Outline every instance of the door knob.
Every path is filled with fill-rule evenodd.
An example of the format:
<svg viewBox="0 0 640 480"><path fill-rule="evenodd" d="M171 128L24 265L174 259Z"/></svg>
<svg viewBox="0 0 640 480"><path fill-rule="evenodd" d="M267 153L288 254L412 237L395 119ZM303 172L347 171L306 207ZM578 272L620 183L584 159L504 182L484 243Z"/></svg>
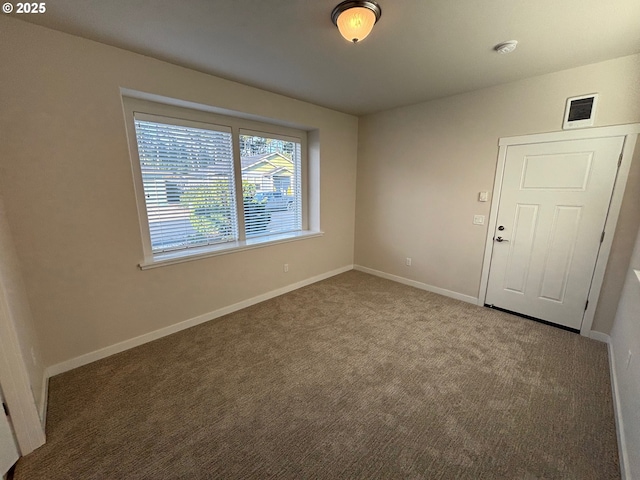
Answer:
<svg viewBox="0 0 640 480"><path fill-rule="evenodd" d="M496 241L501 243L504 242L508 242L508 240L504 239L500 236L499 236L495 238Z"/></svg>

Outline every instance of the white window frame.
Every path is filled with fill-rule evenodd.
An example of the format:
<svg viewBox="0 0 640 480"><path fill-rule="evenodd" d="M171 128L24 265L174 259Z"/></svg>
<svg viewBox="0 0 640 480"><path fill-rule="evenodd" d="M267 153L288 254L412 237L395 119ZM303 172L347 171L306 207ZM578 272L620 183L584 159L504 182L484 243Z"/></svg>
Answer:
<svg viewBox="0 0 640 480"><path fill-rule="evenodd" d="M310 230L309 173L307 131L299 129L191 108L169 105L123 95L123 104L133 178L144 258L139 266L142 270L203 258L320 236L324 233L318 229ZM217 128L228 127L232 134L234 173L236 184L236 199L239 240L217 244L158 253L152 252L149 226L134 119L145 118L160 122L164 120L174 124L201 126L209 124ZM245 238L242 190L242 176L239 135L247 132L266 137L299 142L301 147L302 217L302 231Z"/></svg>

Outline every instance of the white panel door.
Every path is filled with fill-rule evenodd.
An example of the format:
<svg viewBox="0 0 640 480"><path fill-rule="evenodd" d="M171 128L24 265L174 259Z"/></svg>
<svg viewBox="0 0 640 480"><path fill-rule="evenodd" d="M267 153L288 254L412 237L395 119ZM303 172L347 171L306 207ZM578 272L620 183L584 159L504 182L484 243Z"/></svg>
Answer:
<svg viewBox="0 0 640 480"><path fill-rule="evenodd" d="M0 409L0 476L5 474L17 460L19 456L18 453L17 448L13 434L7 418L4 413L4 410ZM1 390L0 392L0 402L4 402Z"/></svg>
<svg viewBox="0 0 640 480"><path fill-rule="evenodd" d="M497 307L575 329L580 329L619 163L624 136L511 146L507 150L485 303Z"/></svg>

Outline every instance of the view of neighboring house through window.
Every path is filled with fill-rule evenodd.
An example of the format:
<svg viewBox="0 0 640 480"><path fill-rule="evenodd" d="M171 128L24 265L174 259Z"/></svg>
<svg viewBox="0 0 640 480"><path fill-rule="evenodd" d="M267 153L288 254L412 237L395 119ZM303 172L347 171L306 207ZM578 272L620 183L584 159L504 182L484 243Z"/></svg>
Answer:
<svg viewBox="0 0 640 480"><path fill-rule="evenodd" d="M295 138L254 132L225 126L140 113L134 113L133 119L142 186L152 254L202 248L211 245L237 244L241 241L298 232L302 230L302 211L301 142Z"/></svg>
<svg viewBox="0 0 640 480"><path fill-rule="evenodd" d="M240 144L245 222L245 229L247 237L297 231L302 229L301 204L301 186L300 143L273 138L244 134L240 134Z"/></svg>

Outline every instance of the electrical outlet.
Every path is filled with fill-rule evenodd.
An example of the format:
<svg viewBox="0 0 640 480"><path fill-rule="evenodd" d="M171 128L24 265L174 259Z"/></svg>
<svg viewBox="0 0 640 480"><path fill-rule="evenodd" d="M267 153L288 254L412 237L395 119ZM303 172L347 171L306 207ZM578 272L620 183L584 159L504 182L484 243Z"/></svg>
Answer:
<svg viewBox="0 0 640 480"><path fill-rule="evenodd" d="M486 191L481 191L480 193L479 191L478 201L481 202L487 202L488 200L488 192Z"/></svg>
<svg viewBox="0 0 640 480"><path fill-rule="evenodd" d="M406 266L411 266L412 264L412 259L409 257L407 257L406 260Z"/></svg>
<svg viewBox="0 0 640 480"><path fill-rule="evenodd" d="M283 270L286 274L289 270L289 266L288 264L284 264L283 266Z"/></svg>

